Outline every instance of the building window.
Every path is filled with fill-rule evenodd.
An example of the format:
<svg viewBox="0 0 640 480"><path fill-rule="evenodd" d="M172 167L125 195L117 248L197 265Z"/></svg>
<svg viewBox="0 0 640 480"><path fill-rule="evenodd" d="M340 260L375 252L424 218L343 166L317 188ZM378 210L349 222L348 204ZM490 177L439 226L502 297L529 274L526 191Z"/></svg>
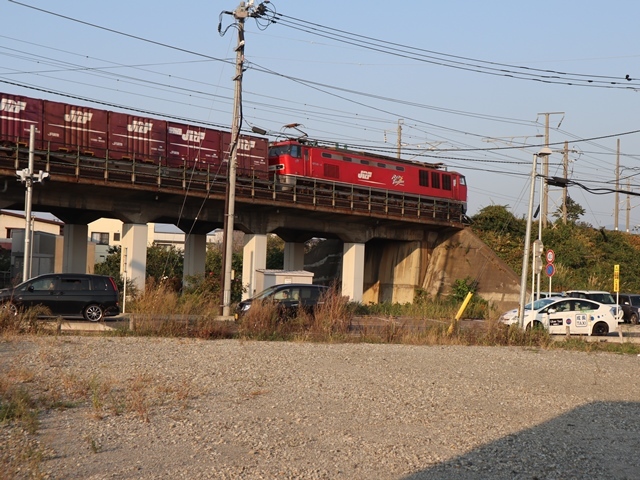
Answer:
<svg viewBox="0 0 640 480"><path fill-rule="evenodd" d="M120 241L120 232L115 232L114 235L114 239L113 237L114 242L116 242Z"/></svg>
<svg viewBox="0 0 640 480"><path fill-rule="evenodd" d="M99 245L109 245L109 233L97 232L92 232L91 235L91 241L98 244Z"/></svg>

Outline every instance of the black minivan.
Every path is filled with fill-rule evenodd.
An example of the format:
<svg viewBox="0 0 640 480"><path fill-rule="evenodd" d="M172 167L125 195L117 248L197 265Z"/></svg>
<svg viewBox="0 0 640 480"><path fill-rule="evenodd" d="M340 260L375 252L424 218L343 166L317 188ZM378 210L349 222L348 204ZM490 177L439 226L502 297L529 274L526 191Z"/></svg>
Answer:
<svg viewBox="0 0 640 480"><path fill-rule="evenodd" d="M324 294L330 289L326 286L309 284L295 284L283 284L271 286L249 299L241 301L237 306L235 314L235 318L237 319L248 311L253 301L273 301L278 305L282 317L286 317L294 314L300 307L309 313L312 313L318 305L322 303Z"/></svg>
<svg viewBox="0 0 640 480"><path fill-rule="evenodd" d="M0 290L0 304L5 308L15 313L20 309L41 305L49 309L53 315L62 316L83 316L86 320L94 322L100 321L106 316L119 315L119 298L117 286L112 277L102 275L61 273L62 274L46 274L35 277L14 287Z"/></svg>

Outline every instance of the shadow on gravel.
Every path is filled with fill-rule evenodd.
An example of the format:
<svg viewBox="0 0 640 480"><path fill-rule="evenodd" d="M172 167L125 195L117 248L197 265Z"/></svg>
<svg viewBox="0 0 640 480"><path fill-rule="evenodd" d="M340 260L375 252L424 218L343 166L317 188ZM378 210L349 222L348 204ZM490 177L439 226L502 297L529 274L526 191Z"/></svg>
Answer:
<svg viewBox="0 0 640 480"><path fill-rule="evenodd" d="M630 402L596 402L578 408L536 427L503 438L429 469L408 476L403 480L440 479L590 479L599 478L636 479L640 473L640 403Z"/></svg>

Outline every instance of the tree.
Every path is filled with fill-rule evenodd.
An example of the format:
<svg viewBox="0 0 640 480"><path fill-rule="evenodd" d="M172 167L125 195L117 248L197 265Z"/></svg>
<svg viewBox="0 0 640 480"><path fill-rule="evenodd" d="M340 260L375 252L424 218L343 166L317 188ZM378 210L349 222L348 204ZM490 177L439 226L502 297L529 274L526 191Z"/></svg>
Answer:
<svg viewBox="0 0 640 480"><path fill-rule="evenodd" d="M572 197L567 196L566 201L567 221L572 223L576 223L579 219L585 213L585 209L571 198ZM563 219L563 210L561 205L553 212L552 216L557 219Z"/></svg>

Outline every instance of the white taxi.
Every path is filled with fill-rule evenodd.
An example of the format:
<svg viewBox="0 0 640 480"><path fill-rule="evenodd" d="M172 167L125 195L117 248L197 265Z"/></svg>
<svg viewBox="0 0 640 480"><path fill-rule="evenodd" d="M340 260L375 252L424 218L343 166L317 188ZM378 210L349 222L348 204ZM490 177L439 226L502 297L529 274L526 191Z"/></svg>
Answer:
<svg viewBox="0 0 640 480"><path fill-rule="evenodd" d="M527 318L525 322L525 329L531 328L533 319L533 327L543 327L548 330L550 334L566 334L568 326L570 334L582 334L596 336L606 335L616 330L618 325L616 306L602 304L591 300L580 298L561 298L539 310L535 316Z"/></svg>

